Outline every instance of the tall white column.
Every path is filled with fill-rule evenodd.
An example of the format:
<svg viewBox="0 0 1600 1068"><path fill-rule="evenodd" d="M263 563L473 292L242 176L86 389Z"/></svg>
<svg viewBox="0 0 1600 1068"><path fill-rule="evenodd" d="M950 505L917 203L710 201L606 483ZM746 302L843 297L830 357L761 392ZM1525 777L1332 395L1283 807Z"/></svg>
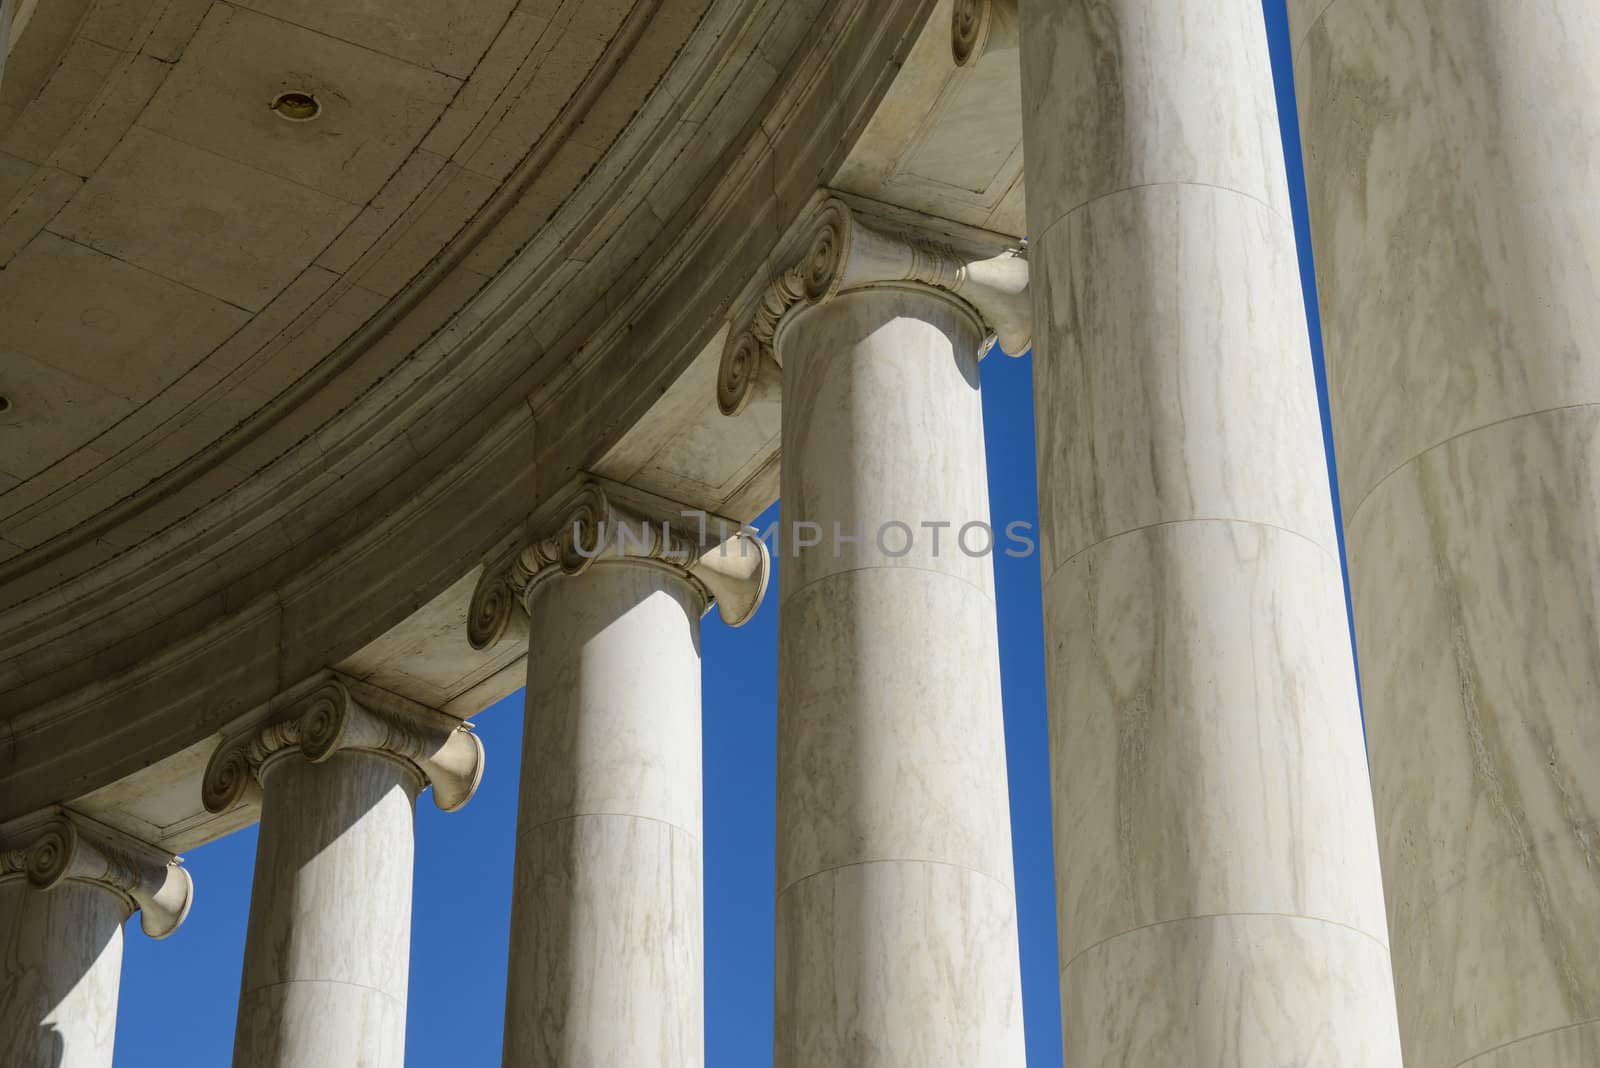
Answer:
<svg viewBox="0 0 1600 1068"><path fill-rule="evenodd" d="M1313 234L1404 1049L1412 1068L1570 1068L1600 1064L1600 473L1600 6L1591 1L1292 0L1290 7Z"/></svg>
<svg viewBox="0 0 1600 1068"><path fill-rule="evenodd" d="M1260 0L1020 0L1027 199L1036 332L1034 370L1064 1043L1068 1065L1398 1066L1399 1052L1371 799Z"/></svg>
<svg viewBox="0 0 1600 1068"><path fill-rule="evenodd" d="M522 1068L580 1068L631 1065L689 1068L704 1064L700 617L717 600L727 621L738 626L755 611L767 579L766 551L742 533L724 550L702 542L692 516L619 487L590 482L580 489L551 537L520 550L511 569L488 571L474 601L479 624L472 638L481 648L499 639L515 601L527 612L529 665L508 975L504 1063Z"/></svg>
<svg viewBox="0 0 1600 1068"><path fill-rule="evenodd" d="M112 1066L123 941L122 923L136 910L147 934L160 939L175 930L187 913L193 894L191 879L173 857L77 815L58 808L13 828L6 837L16 848L0 850L0 1063L10 1068L108 1068Z"/></svg>
<svg viewBox="0 0 1600 1068"><path fill-rule="evenodd" d="M732 340L724 366L724 409L737 409L737 381L756 389L768 360L782 363L782 405L775 1065L779 1068L1021 1066L1024 1054L1017 932L978 362L988 331L973 298L1022 334L1008 342L1015 352L1026 346L1026 266L1017 257L967 258L918 234L876 228L839 200L821 205L799 265L776 282L749 332Z"/></svg>
<svg viewBox="0 0 1600 1068"><path fill-rule="evenodd" d="M236 1068L322 1068L329 1065L398 1066L403 1065L411 915L414 798L430 782L440 808L454 811L470 798L482 773L482 744L458 720L346 679L330 677L310 693L289 703L271 725L225 743L214 755L205 777L205 804L221 812L258 790L261 815L233 1057Z"/></svg>

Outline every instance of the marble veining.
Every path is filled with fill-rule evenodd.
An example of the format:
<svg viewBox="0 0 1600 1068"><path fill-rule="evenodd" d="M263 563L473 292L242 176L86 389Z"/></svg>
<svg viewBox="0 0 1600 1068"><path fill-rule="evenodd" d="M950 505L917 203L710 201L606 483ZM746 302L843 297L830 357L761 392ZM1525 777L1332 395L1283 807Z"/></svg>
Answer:
<svg viewBox="0 0 1600 1068"><path fill-rule="evenodd" d="M529 596L529 663L518 818L504 1040L504 1064L575 1068L605 1065L658 1065L691 1068L704 1064L703 897L699 619L705 603L680 570L651 561L622 559L539 584Z"/></svg>
<svg viewBox="0 0 1600 1068"><path fill-rule="evenodd" d="M519 835L514 893L516 916L510 941L508 995L504 1060L507 1065L569 1066L652 1065L691 1068L704 1064L702 848L698 839L669 824L628 815L584 815L543 825Z"/></svg>
<svg viewBox="0 0 1600 1068"><path fill-rule="evenodd" d="M1025 1064L1021 987L1012 889L984 875L941 864L881 861L828 870L798 883L778 896L776 925L777 1014L773 1068L810 1068L831 1064L856 1068L963 1068Z"/></svg>
<svg viewBox="0 0 1600 1068"><path fill-rule="evenodd" d="M1425 449L1470 430L1533 412L1600 400L1600 217L1594 194L1600 179L1600 110L1590 106L1600 95L1600 7L1555 0L1508 5L1487 0L1337 0L1311 28L1296 63L1310 213L1343 501L1349 520L1380 481Z"/></svg>
<svg viewBox="0 0 1600 1068"><path fill-rule="evenodd" d="M13 1068L112 1068L126 904L120 896L96 885L70 881L42 893L18 875L0 879L0 1064Z"/></svg>
<svg viewBox="0 0 1600 1068"><path fill-rule="evenodd" d="M1035 242L1062 218L1096 198L1135 187L1181 183L1229 189L1253 198L1287 221L1290 215L1277 112L1261 5L1237 0L1088 0L1030 4L1023 0L1024 28L1022 35L1023 108L1028 227Z"/></svg>
<svg viewBox="0 0 1600 1068"><path fill-rule="evenodd" d="M1048 685L1061 698L1051 721L1055 849L1061 863L1057 899L1063 961L1122 931L1190 916L1235 912L1308 916L1362 931L1382 946L1387 935L1355 677L1348 658L1327 653L1347 647L1339 567L1321 548L1277 528L1221 521L1172 524L1119 536L1078 556L1045 585Z"/></svg>
<svg viewBox="0 0 1600 1068"><path fill-rule="evenodd" d="M1087 546L1133 528L1194 518L1244 519L1296 531L1332 552L1337 551L1293 232L1288 223L1254 201L1223 189L1162 185L1104 197L1062 221L1033 246L1033 282L1040 311L1040 353L1034 371L1037 427L1040 497L1042 570L1046 577Z"/></svg>
<svg viewBox="0 0 1600 1068"><path fill-rule="evenodd" d="M956 300L930 287L869 289L845 293L823 304L791 312L777 340L784 363L782 454L805 459L783 466L781 476L782 536L793 538L797 523L815 523L820 545L806 549L780 545L780 596L785 602L826 576L861 568L916 568L956 576L993 598L992 566L987 556L964 553L957 542L963 524L989 521L978 358L983 339L980 322ZM834 542L835 526L843 536L860 536L860 542ZM980 533L970 533L967 544L975 548L984 544Z"/></svg>
<svg viewBox="0 0 1600 1068"><path fill-rule="evenodd" d="M1520 1038L1600 1016L1600 727L1593 710L1600 683L1600 527L1600 407L1585 406L1498 423L1430 450L1382 483L1348 529L1357 633L1363 665L1376 797L1403 1027L1411 1057L1455 1063Z"/></svg>
<svg viewBox="0 0 1600 1068"><path fill-rule="evenodd" d="M1393 987L1386 950L1364 934L1330 923L1295 917L1228 915L1196 918L1144 927L1092 947L1063 970L1063 1030L1076 1039L1067 1063L1100 1066L1183 1066L1192 1068L1401 1068L1401 1052L1394 1022Z"/></svg>
<svg viewBox="0 0 1600 1068"><path fill-rule="evenodd" d="M866 1066L1019 1068L1025 1062L992 560L961 551L954 536L964 522L989 520L978 366L981 324L968 308L933 286L866 286L787 313L774 336L783 369L782 524L816 523L824 532L857 524L951 522L937 550L929 531L919 531L914 550L897 558L868 542L784 559L780 589L776 1036L773 1063L780 1068L860 1068Z"/></svg>
<svg viewBox="0 0 1600 1068"><path fill-rule="evenodd" d="M414 802L422 781L411 766L371 751L341 751L317 765L292 749L270 761L262 771L262 813L248 925L234 1053L234 1068L314 1068L338 1061L340 1049L372 1068L399 1068L403 1058L410 941Z"/></svg>

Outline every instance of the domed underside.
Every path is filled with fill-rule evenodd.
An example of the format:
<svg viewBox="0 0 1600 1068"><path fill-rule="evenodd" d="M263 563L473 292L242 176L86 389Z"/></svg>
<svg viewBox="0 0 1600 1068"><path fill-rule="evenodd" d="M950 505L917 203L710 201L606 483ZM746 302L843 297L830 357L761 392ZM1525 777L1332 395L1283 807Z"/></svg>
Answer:
<svg viewBox="0 0 1600 1068"><path fill-rule="evenodd" d="M949 0L409 0L377 6L342 0L20 0L0 93L0 393L10 402L0 421L0 821L58 800L119 812L150 791L131 773L161 763L164 778L193 776L223 726L332 666L465 716L521 683L521 647L476 655L465 643L464 614L478 565L580 471L596 471L719 513L748 519L775 497L776 410L717 418L712 378L728 310L765 284L769 260L789 225L826 183L999 230L1020 229L1020 119L1013 139L977 161L927 134L947 79ZM130 829L182 846L195 805L148 804Z"/></svg>

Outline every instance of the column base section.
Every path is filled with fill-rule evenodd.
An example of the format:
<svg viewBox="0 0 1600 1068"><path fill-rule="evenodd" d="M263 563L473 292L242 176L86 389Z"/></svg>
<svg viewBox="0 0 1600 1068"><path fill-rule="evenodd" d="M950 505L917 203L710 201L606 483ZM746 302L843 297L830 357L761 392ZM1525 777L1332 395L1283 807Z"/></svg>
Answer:
<svg viewBox="0 0 1600 1068"><path fill-rule="evenodd" d="M1139 928L1088 948L1061 972L1065 1064L1078 1068L1125 1065L1209 1068L1401 1068L1389 955L1383 946L1355 930L1313 919L1274 915L1227 915L1190 918Z"/></svg>
<svg viewBox="0 0 1600 1068"><path fill-rule="evenodd" d="M288 981L248 992L241 997L232 1068L326 1068L337 1065L359 1065L363 1068L403 1068L406 1005L383 991L345 982L318 980Z"/></svg>
<svg viewBox="0 0 1600 1068"><path fill-rule="evenodd" d="M775 1068L1023 1068L1025 1057L1013 889L989 877L957 866L911 861L879 861L834 868L799 881L782 892L777 901Z"/></svg>
<svg viewBox="0 0 1600 1068"><path fill-rule="evenodd" d="M699 838L670 823L631 815L585 815L546 823L528 830L519 838L510 954L504 1063L522 1068L589 1068L602 1065L649 1065L664 1068L697 1068L704 1063L702 847Z"/></svg>

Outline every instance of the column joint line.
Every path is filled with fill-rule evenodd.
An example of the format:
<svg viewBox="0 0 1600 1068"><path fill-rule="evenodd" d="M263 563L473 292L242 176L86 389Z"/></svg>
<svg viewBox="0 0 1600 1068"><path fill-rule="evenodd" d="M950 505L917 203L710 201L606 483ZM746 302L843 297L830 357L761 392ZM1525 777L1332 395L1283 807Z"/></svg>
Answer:
<svg viewBox="0 0 1600 1068"><path fill-rule="evenodd" d="M642 814L623 812L599 811L576 813L548 818L525 828L519 827L515 837L520 840L524 835L559 823L573 821L589 817L624 818L645 821L668 827L685 835L699 844L703 844L701 835L671 821Z"/></svg>
<svg viewBox="0 0 1600 1068"><path fill-rule="evenodd" d="M257 993L285 986L308 983L338 985L372 992L388 1000L404 1011L407 1007L405 1000L397 998L392 994L375 986L346 980L327 978L296 978L280 980L255 987L241 993L241 1002L246 998Z"/></svg>
<svg viewBox="0 0 1600 1068"><path fill-rule="evenodd" d="M1465 1068L1473 1062L1497 1052L1502 1051L1526 1042L1561 1032L1600 1024L1600 1015L1593 1018L1549 1028L1512 1039L1508 1041L1479 1051L1458 1062L1453 1068Z"/></svg>
<svg viewBox="0 0 1600 1068"><path fill-rule="evenodd" d="M972 867L950 861L922 858L885 857L843 863L825 867L793 880L778 890L774 896L776 900L803 883L820 876L855 867L862 867L878 864L922 864L954 869L982 877L1000 886L1013 895L1013 908L1015 888L996 876Z"/></svg>
<svg viewBox="0 0 1600 1068"><path fill-rule="evenodd" d="M1237 911L1205 913L1149 922L1104 937L1082 948L1060 966L1060 972L1063 976L1069 968L1088 953L1122 937L1159 927L1200 920L1224 919L1233 917L1286 919L1330 926L1354 933L1370 941L1382 949L1386 957L1392 953L1388 944L1374 935L1360 928L1332 919L1293 913L1265 911Z"/></svg>
<svg viewBox="0 0 1600 1068"><path fill-rule="evenodd" d="M1185 187L1215 190L1249 200L1265 210L1278 220L1290 226L1292 235L1294 220L1253 193L1231 187L1200 181L1177 179L1165 179L1138 183L1100 193L1065 211L1046 225L1038 235L1030 235L1029 247L1037 247L1045 236L1071 217L1105 200L1135 192L1163 187Z"/></svg>
<svg viewBox="0 0 1600 1068"><path fill-rule="evenodd" d="M1180 526L1185 524L1218 523L1258 527L1281 532L1308 543L1323 553L1336 565L1341 565L1337 552L1305 533L1277 524L1262 520L1223 516L1196 516L1179 519L1158 521L1127 528L1101 538L1075 551L1050 570L1049 574L1045 576L1041 585L1046 586L1065 568L1082 556L1120 537L1164 527Z"/></svg>
<svg viewBox="0 0 1600 1068"><path fill-rule="evenodd" d="M1557 405L1507 416L1464 429L1423 447L1382 475L1362 496L1348 513L1352 521L1373 496L1385 483L1422 457L1473 434L1525 419L1533 419L1552 414L1588 408L1600 408L1600 402L1584 401L1569 404Z"/></svg>

